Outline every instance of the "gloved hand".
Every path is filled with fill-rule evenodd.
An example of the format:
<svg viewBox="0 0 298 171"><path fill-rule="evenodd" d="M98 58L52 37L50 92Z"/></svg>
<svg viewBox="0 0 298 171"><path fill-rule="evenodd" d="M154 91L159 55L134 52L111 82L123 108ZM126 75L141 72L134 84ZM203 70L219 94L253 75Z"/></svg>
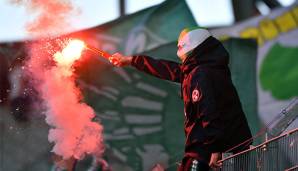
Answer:
<svg viewBox="0 0 298 171"><path fill-rule="evenodd" d="M114 66L121 67L127 66L131 64L132 60L132 56L125 56L119 53L116 53L112 55L109 59L110 63L112 63Z"/></svg>
<svg viewBox="0 0 298 171"><path fill-rule="evenodd" d="M221 159L222 156L221 153L217 152L218 153L212 153L211 156L210 160L209 165L212 169L215 169L221 166L221 165L222 164L217 162Z"/></svg>

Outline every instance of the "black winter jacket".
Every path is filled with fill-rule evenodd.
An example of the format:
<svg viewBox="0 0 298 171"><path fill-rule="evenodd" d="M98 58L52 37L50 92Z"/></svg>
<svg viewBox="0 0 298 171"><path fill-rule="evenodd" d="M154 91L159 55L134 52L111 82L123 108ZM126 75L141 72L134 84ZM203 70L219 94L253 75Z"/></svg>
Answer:
<svg viewBox="0 0 298 171"><path fill-rule="evenodd" d="M241 106L240 100L235 88L232 83L230 71L228 67L229 55L221 43L213 37L209 37L202 43L195 48L188 56L182 65L175 62L159 59L161 60L154 59L148 56L133 56L132 65L139 70L150 74L159 78L176 82L181 83L181 89L184 103L185 121L184 126L186 138L185 150L186 154L196 153L199 149L197 148L203 148L210 152L223 152L252 137L248 124ZM233 150L235 152L240 151L251 143L251 141Z"/></svg>

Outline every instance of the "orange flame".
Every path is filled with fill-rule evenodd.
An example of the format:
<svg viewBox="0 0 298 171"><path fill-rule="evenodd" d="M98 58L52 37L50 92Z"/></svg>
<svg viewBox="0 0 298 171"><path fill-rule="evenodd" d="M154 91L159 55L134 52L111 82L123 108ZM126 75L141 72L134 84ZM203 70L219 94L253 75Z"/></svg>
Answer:
<svg viewBox="0 0 298 171"><path fill-rule="evenodd" d="M74 62L80 58L83 50L84 50L85 46L85 44L83 41L76 39L72 39L74 40L70 40L64 49L60 52L56 52L54 55L54 61L56 61L58 67L63 75L67 76L71 76L73 72L72 70L72 66Z"/></svg>
<svg viewBox="0 0 298 171"><path fill-rule="evenodd" d="M66 46L62 51L63 52L58 52L55 54L54 55L54 60L59 64L57 65L70 66L74 63L74 61L78 60L81 56L82 52L85 47L85 43L83 41L76 39L72 39L74 40L70 40L68 44Z"/></svg>

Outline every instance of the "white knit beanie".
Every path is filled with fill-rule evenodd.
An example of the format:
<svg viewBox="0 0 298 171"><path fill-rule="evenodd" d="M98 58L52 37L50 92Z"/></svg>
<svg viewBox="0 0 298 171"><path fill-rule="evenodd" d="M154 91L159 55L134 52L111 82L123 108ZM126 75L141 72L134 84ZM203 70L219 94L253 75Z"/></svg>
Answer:
<svg viewBox="0 0 298 171"><path fill-rule="evenodd" d="M191 29L187 28L181 31L178 41L178 49L177 54L180 58L181 57L191 51L203 42L209 37L211 36L210 32L207 29L203 28L197 28L199 27Z"/></svg>

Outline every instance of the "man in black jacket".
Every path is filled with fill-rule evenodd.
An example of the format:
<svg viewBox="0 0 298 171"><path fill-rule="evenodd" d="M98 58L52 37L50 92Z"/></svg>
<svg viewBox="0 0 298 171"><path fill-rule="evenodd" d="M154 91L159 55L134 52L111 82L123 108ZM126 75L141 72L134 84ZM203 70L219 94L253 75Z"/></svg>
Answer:
<svg viewBox="0 0 298 171"><path fill-rule="evenodd" d="M181 83L181 88L184 104L184 113L185 117L184 128L186 137L185 148L185 154L179 169L181 171L202 171L209 170L209 166L213 168L220 166L217 162L222 152L224 152L232 148L231 152L235 153L247 149L251 143L251 133L246 119L236 90L232 83L230 71L228 65L229 55L221 43L216 39L205 29L198 28L193 30L186 29L182 31L179 37L177 54L183 64L160 59L155 59L148 56L141 55L133 56L127 56L117 53L110 58L110 62L116 66L124 66L131 65L139 70L147 73L159 78L176 82ZM249 139L248 143L237 145Z"/></svg>

